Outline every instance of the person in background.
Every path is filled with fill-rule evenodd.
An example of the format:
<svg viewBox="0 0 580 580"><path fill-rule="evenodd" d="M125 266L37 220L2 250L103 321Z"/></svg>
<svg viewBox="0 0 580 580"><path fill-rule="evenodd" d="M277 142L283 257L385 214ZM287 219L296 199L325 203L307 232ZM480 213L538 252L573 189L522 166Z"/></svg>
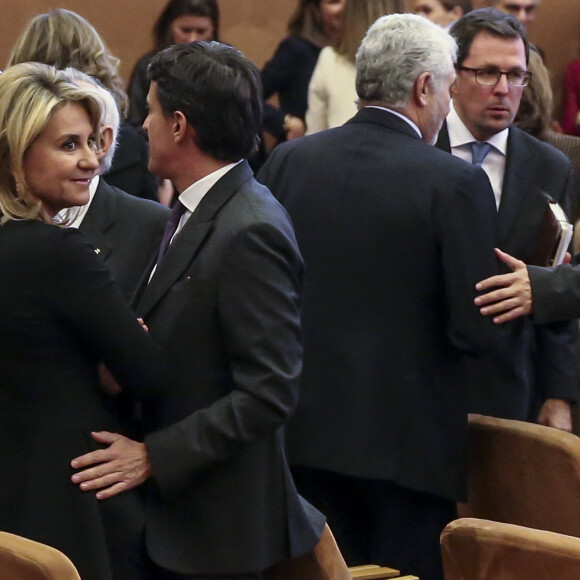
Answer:
<svg viewBox="0 0 580 580"><path fill-rule="evenodd" d="M562 118L562 128L565 134L571 135L580 136L580 57L567 64L564 79L563 107Z"/></svg>
<svg viewBox="0 0 580 580"><path fill-rule="evenodd" d="M447 30L460 18L472 10L471 0L411 0L411 4L412 12L425 17Z"/></svg>
<svg viewBox="0 0 580 580"><path fill-rule="evenodd" d="M543 218L550 198L559 203L567 215L569 211L572 172L570 162L563 153L513 126L524 89L532 76L527 69L529 57L529 45L526 30L516 17L491 8L471 11L454 25L451 31L458 44L457 78L452 88L452 107L438 138L437 146L470 163L480 165L487 174L495 194L497 210L496 245L520 259L531 262L540 239ZM569 431L571 427L570 402L577 399L579 390L574 359L576 355L577 325L570 323L551 325L535 325L528 318L517 322L522 340L514 355L518 362L512 374L505 376L505 383L498 381L482 381L479 388L468 391L470 412L517 420L531 421ZM481 374L488 372L486 365L481 364Z"/></svg>
<svg viewBox="0 0 580 580"><path fill-rule="evenodd" d="M343 32L338 47L328 46L322 49L310 81L308 92L308 108L306 114L306 133L310 134L341 125L356 114L357 108L356 104L357 98L355 86L356 69L355 64L355 56L361 42L369 26L381 16L398 12L405 12L405 0L346 0L343 15Z"/></svg>
<svg viewBox="0 0 580 580"><path fill-rule="evenodd" d="M31 20L17 39L9 60L9 66L23 62L40 62L61 69L72 67L97 79L115 98L122 119L124 119L127 108L127 97L123 89L123 82L118 71L120 60L113 56L93 26L85 19L76 13L63 9L55 9L47 13L38 15ZM134 196L157 201L157 181L148 171L148 146L144 136L124 121L120 129L117 151L110 169L102 178L108 183Z"/></svg>
<svg viewBox="0 0 580 580"><path fill-rule="evenodd" d="M537 14L538 8L541 0L487 0L487 6L492 7L502 12L515 16L522 24L526 29L534 21Z"/></svg>
<svg viewBox="0 0 580 580"><path fill-rule="evenodd" d="M90 182L98 170L97 144L102 113L93 92L78 88L64 73L40 63L24 63L10 67L0 75L0 269L3 278L0 287L0 452L0 525L3 530L53 546L68 555L84 580L149 580L143 545L144 513L138 494L129 494L112 502L101 502L71 485L70 457L97 449L90 432L106 428L121 429L113 398L100 388L97 364L102 360L122 387L131 392L155 391L171 384L165 354L143 330L94 250L76 229L57 227L53 218L66 207L83 205L88 202Z"/></svg>
<svg viewBox="0 0 580 580"><path fill-rule="evenodd" d="M261 76L265 101L275 94L279 97L279 108L266 104L264 111L264 129L279 141L292 140L305 134L305 117L307 106L308 85L322 47L328 44L336 46L340 38L344 0L300 0L288 26L289 36L281 42L271 60L267 62L261 72Z"/></svg>
<svg viewBox="0 0 580 580"><path fill-rule="evenodd" d="M572 172L571 199L569 219L574 224L579 217L580 209L580 137L562 134L554 130L553 107L553 96L549 72L540 55L532 48L527 69L532 73L528 86L524 90L514 125L527 132L538 139L548 143L565 154L571 162ZM574 245L580 247L580 242Z"/></svg>
<svg viewBox="0 0 580 580"><path fill-rule="evenodd" d="M220 14L217 0L169 0L158 17L153 28L153 36L154 44L153 49L138 60L131 75L128 87L129 105L128 122L136 127L141 128L147 115L146 99L149 88L149 82L147 76L147 68L152 58L155 54L171 45L187 43L197 40L205 41L212 40L219 41L219 28Z"/></svg>

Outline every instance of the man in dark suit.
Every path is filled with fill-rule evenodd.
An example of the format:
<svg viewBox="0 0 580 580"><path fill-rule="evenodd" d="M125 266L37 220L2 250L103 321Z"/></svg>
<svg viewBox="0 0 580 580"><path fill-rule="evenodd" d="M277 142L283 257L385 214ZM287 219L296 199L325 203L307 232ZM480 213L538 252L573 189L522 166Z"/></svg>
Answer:
<svg viewBox="0 0 580 580"><path fill-rule="evenodd" d="M156 56L150 66L149 114L144 125L150 140L150 169L161 178L170 179L181 194L171 223L176 227L168 230L149 284L140 291L136 304L153 338L169 351L177 379L172 391L163 397L143 401L144 444L110 433L94 434L98 441L111 444L109 448L72 462L77 468L101 462L73 479L85 489L106 488L97 494L102 500L146 481L146 546L157 576L166 579L261 578L264 569L284 559L310 552L319 538L325 519L298 496L284 457L282 428L297 402L302 353L299 309L303 266L288 215L267 189L256 182L244 158L253 151L261 124L261 92L258 69L234 48L219 44L198 42L169 48Z"/></svg>
<svg viewBox="0 0 580 580"><path fill-rule="evenodd" d="M70 213L71 221L68 225L79 229L84 234L108 267L127 300L131 299L145 271L158 249L170 211L165 207L156 202L140 199L109 185L101 176L97 176L91 181L89 202L81 208ZM118 110L113 96L88 75L74 69L67 69L67 73L76 83L96 91L103 106L103 124L101 130L100 164L99 173L106 173L110 168L114 158L120 121Z"/></svg>
<svg viewBox="0 0 580 580"><path fill-rule="evenodd" d="M496 198L498 225L496 244L503 250L526 262L531 262L540 234L542 221L549 197L558 202L567 213L569 207L570 163L563 154L512 125L529 75L526 70L529 53L529 47L525 29L515 17L490 8L471 12L456 23L450 32L458 42L457 80L452 88L453 105L438 139L438 146L469 162L478 162L488 174ZM574 323L562 323L549 326L533 325L531 319L518 320L522 336L521 371L508 390L500 383L484 384L481 391L471 390L470 412L522 420L529 420L571 431L570 402L578 397L575 359L577 328ZM474 146L488 152L482 160L478 160L472 150Z"/></svg>
<svg viewBox="0 0 580 580"><path fill-rule="evenodd" d="M325 513L349 564L373 561L393 566L427 580L441 580L439 535L444 525L455 517L455 501L464 497L464 458L467 417L463 397L473 378L463 371L472 359L484 354L509 368L510 342L473 308L478 272L496 270L492 247L495 209L492 192L483 172L431 146L449 109L449 88L454 79L455 44L446 32L424 18L409 13L382 17L370 28L357 56L357 92L360 98L359 113L344 126L276 147L259 176L289 211L305 262L306 280L302 318L305 354L299 405L287 429L287 451L300 493Z"/></svg>

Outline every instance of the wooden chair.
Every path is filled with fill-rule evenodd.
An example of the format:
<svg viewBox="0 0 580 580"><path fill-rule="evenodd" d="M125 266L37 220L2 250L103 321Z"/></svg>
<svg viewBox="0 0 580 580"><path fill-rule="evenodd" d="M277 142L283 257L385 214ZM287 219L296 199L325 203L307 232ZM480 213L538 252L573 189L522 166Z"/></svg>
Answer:
<svg viewBox="0 0 580 580"><path fill-rule="evenodd" d="M580 537L580 438L572 434L535 424L470 414L469 422L470 438L470 453L468 471L468 503L458 505L459 517L474 517L503 522Z"/></svg>
<svg viewBox="0 0 580 580"><path fill-rule="evenodd" d="M282 562L269 569L265 575L266 580L383 580L391 578L404 579L399 576L400 572L391 568L372 565L348 568L337 545L328 525L325 525L320 541L312 552L298 558ZM408 580L413 580L414 577L404 577Z"/></svg>
<svg viewBox="0 0 580 580"><path fill-rule="evenodd" d="M580 538L508 524L477 519L467 518L451 522L442 532L441 541L445 580L578 580L580 576Z"/></svg>
<svg viewBox="0 0 580 580"><path fill-rule="evenodd" d="M61 552L51 547L22 537L5 532L0 532L0 580L81 580L76 568L68 558Z"/></svg>

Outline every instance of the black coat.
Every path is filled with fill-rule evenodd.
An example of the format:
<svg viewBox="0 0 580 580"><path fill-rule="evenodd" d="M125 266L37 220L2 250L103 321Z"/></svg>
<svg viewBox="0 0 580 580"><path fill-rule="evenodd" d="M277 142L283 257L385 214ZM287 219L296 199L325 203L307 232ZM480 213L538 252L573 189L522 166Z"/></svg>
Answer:
<svg viewBox="0 0 580 580"><path fill-rule="evenodd" d="M163 353L143 331L101 261L79 232L33 221L11 221L0 227L0 269L3 275L0 290L0 453L0 529L48 544L64 552L77 567L83 580L141 579L136 567L140 557L144 518L141 504L135 491L124 493L110 501L98 502L93 492L83 492L71 482L71 459L99 448L90 435L92 431L108 430L122 432L114 401L101 390L97 376L97 362L104 361L124 388L135 391L162 386L166 376Z"/></svg>
<svg viewBox="0 0 580 580"><path fill-rule="evenodd" d="M259 176L290 213L305 263L306 281L302 316L305 354L299 406L288 427L287 448L290 463L363 478L388 480L409 488L453 499L463 497L466 416L465 394L473 377L464 373L464 363L484 353L509 365L510 344L502 343L504 332L480 315L473 303L476 282L498 271L492 251L495 212L493 196L484 172L422 142L415 131L404 121L387 112L370 108L361 110L347 125L276 147Z"/></svg>
<svg viewBox="0 0 580 580"><path fill-rule="evenodd" d="M127 300L131 298L146 269L158 251L170 210L157 202L139 199L109 185L101 178L90 206L79 228L87 238L104 261Z"/></svg>
<svg viewBox="0 0 580 580"><path fill-rule="evenodd" d="M299 314L303 265L287 214L266 188L256 183L246 161L230 170L211 188L173 242L137 302L137 312L145 319L152 337L169 351L178 377L173 394L143 402L143 416L147 446L154 474L146 509L146 538L149 554L159 566L184 574L210 575L243 573L261 570L283 559L309 552L319 539L324 519L298 497L284 457L282 428L297 403L302 354Z"/></svg>

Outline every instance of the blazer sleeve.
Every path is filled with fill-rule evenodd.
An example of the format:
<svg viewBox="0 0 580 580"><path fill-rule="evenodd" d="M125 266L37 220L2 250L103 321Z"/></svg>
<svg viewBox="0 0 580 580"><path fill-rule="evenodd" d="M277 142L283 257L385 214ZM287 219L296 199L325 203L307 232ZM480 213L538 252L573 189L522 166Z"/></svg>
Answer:
<svg viewBox="0 0 580 580"><path fill-rule="evenodd" d="M96 360L104 362L122 387L137 392L159 393L169 386L170 380L165 353L142 328L108 271L79 231L71 229L61 231L52 248L57 259L52 260L50 276L52 282L42 289L42 294L48 302L49 309L60 322L70 329L94 356Z"/></svg>
<svg viewBox="0 0 580 580"><path fill-rule="evenodd" d="M559 321L580 317L580 266L563 265L553 269L528 266L528 272L531 284L533 303L533 321L538 324Z"/></svg>
<svg viewBox="0 0 580 580"><path fill-rule="evenodd" d="M208 407L197 411L182 420L146 437L146 444L156 481L162 494L172 496L189 484L196 473L230 458L257 441L273 435L286 421L296 405L298 396L298 382L302 364L302 350L299 306L302 272L302 262L293 237L269 223L256 223L240 231L230 242L225 252L219 281L218 304L220 327L227 350L233 381L233 389Z"/></svg>

